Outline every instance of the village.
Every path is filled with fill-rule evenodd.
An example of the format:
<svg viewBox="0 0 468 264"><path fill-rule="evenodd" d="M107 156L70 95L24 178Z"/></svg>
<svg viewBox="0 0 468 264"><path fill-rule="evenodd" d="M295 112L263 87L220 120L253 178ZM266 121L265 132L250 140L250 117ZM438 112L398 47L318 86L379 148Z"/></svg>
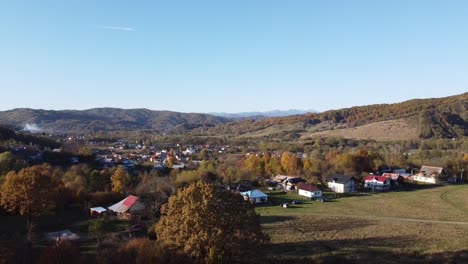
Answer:
<svg viewBox="0 0 468 264"><path fill-rule="evenodd" d="M304 203L319 202L316 206L324 206L320 203L339 202L341 197L361 197L383 192L398 192L446 184L463 182L454 178L447 177L443 168L423 165L418 173L412 174L401 168L384 166L380 167L378 171L369 174L361 179L355 176L340 174L329 175L323 183L310 183L301 176L277 175L270 178L259 177L256 181L245 180L224 184L218 184L219 190L233 192L239 195L259 208L280 207L287 209ZM215 147L206 145L202 146L188 147L181 151L174 151L174 149L158 149L150 148L146 155L134 151L146 150L146 146L134 145L121 146L121 142L116 142L108 151L96 150L96 160L103 169L120 168L129 173L133 173L143 163L153 164L151 171L158 172L194 170L203 163L203 157L199 160L200 152L215 152L219 154L223 154L230 151L230 146ZM116 235L125 237L148 236L147 230L152 220L150 214L155 211L149 211L148 204L144 202L137 196L130 194L123 199L114 204L94 204L88 211L90 219L105 219L105 221L123 221L127 223L125 229L116 230ZM83 241L82 237L69 229L65 229L47 233L47 238L52 241L64 240L77 241ZM304 153L297 153L298 158L304 158ZM248 156L253 154L236 154ZM300 215L300 210L295 212Z"/></svg>

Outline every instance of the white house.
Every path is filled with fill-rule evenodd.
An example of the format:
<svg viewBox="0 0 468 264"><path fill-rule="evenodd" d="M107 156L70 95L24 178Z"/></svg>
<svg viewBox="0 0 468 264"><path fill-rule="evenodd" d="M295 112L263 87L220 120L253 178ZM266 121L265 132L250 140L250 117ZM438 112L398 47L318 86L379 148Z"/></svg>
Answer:
<svg viewBox="0 0 468 264"><path fill-rule="evenodd" d="M390 190L391 186L391 179L383 176L371 175L369 175L364 178L364 188L369 189L373 191L386 191Z"/></svg>
<svg viewBox="0 0 468 264"><path fill-rule="evenodd" d="M412 180L415 181L433 184L436 184L438 181L440 176L442 176L444 172L442 167L438 167L426 166L422 166L420 171L419 173L412 176Z"/></svg>
<svg viewBox="0 0 468 264"><path fill-rule="evenodd" d="M258 190L252 190L248 191L239 193L244 197L245 200L250 200L250 201L255 204L268 202L267 201L268 199L268 195Z"/></svg>
<svg viewBox="0 0 468 264"><path fill-rule="evenodd" d="M322 191L317 187L311 184L300 184L298 187L298 194L302 196L304 196L308 198L317 198L322 197Z"/></svg>
<svg viewBox="0 0 468 264"><path fill-rule="evenodd" d="M339 174L335 174L335 175L330 176L327 181L328 188L334 192L341 193L345 193L354 192L357 190L358 184L358 180L355 178L351 176L343 175Z"/></svg>

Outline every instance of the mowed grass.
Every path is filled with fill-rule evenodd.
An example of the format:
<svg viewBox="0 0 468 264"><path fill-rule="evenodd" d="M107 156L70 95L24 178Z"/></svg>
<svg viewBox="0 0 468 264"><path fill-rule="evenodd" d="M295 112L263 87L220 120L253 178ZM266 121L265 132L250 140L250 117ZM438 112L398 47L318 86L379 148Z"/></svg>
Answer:
<svg viewBox="0 0 468 264"><path fill-rule="evenodd" d="M454 185L404 192L391 192L366 196L337 198L327 204L311 201L288 208L282 208L278 206L261 207L256 209L261 215L263 229L270 237L271 243L266 252L272 256L291 258L296 261L302 258L325 262L364 263L399 263L406 262L429 263L468 263L468 224L453 224L441 222L418 222L408 221L404 219L468 222L468 185ZM278 201L285 199L297 199L296 195L276 193L271 196Z"/></svg>
<svg viewBox="0 0 468 264"><path fill-rule="evenodd" d="M409 191L390 192L369 194L364 196L355 196L336 198L332 198L331 202L321 203L314 201L308 201L300 205L295 205L291 208L286 209L278 206L258 207L257 210L261 215L272 215L295 214L301 215L312 214L327 214L372 216L383 217L397 217L417 219L444 221L459 221L468 222L468 185L458 185L436 186L432 187L428 184L426 188ZM296 194L288 193L286 196L280 192L270 192L271 199L304 199ZM334 194L326 194L324 195L333 197Z"/></svg>

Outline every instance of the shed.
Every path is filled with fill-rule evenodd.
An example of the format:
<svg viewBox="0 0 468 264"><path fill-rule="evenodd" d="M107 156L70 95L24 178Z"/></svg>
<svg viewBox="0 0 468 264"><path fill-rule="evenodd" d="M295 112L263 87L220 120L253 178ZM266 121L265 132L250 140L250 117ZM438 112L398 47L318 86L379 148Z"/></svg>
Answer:
<svg viewBox="0 0 468 264"><path fill-rule="evenodd" d="M107 209L106 209L102 207L92 207L94 208L90 208L90 214L93 215L100 215L105 212L107 212Z"/></svg>
<svg viewBox="0 0 468 264"><path fill-rule="evenodd" d="M258 190L252 190L248 191L239 193L247 200L249 200L255 204L259 203L263 203L267 202L268 198L268 195Z"/></svg>

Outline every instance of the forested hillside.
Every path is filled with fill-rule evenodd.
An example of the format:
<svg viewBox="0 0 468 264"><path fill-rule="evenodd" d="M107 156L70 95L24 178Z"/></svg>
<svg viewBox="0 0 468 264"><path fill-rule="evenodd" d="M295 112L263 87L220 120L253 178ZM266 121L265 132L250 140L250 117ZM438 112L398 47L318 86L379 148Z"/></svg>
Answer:
<svg viewBox="0 0 468 264"><path fill-rule="evenodd" d="M239 135L248 133L265 132L264 134L268 134L267 129L274 127L275 133L285 132L291 132L300 133L312 130L316 128L319 131L344 128L351 128L382 121L395 120L404 119L417 129L419 138L446 138L468 136L468 92L464 94L442 98L420 99L416 99L394 104L383 104L363 106L328 111L320 113L278 118L274 118L252 121L252 120L220 125L210 130L209 133L216 134L235 134Z"/></svg>
<svg viewBox="0 0 468 264"><path fill-rule="evenodd" d="M189 113L182 113L167 111L156 111L145 109L131 109L105 108L96 108L87 110L67 110L59 111L27 109L16 109L8 111L0 112L0 124L39 131L54 132L82 132L105 131L121 131L150 130L164 132L185 132L194 128L201 127L210 127L230 121L228 119L207 114Z"/></svg>
<svg viewBox="0 0 468 264"><path fill-rule="evenodd" d="M35 135L24 133L16 132L9 128L0 126L0 152L5 151L9 148L13 146L22 146L20 145L28 146L32 146L39 149L49 148L50 149L60 147L60 143L57 142L47 137L40 135L41 134Z"/></svg>

